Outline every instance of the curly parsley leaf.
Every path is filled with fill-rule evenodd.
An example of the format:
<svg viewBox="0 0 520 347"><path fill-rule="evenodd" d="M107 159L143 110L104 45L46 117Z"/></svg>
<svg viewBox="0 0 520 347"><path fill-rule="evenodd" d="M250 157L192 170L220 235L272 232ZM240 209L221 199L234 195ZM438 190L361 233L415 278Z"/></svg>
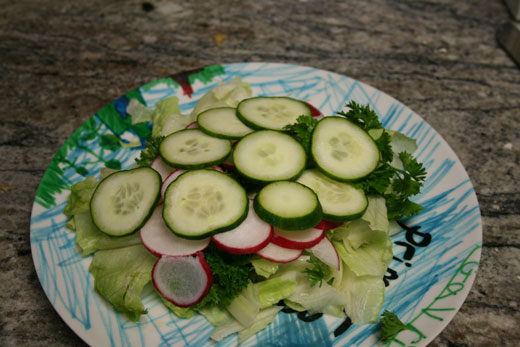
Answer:
<svg viewBox="0 0 520 347"><path fill-rule="evenodd" d="M290 124L285 126L284 130L288 131L290 134L294 135L298 138L305 149L308 152L310 148L312 132L315 127L319 121L311 116L302 115L297 118L296 123Z"/></svg>
<svg viewBox="0 0 520 347"><path fill-rule="evenodd" d="M348 120L357 125L366 131L373 129L379 129L383 128L378 116L376 112L371 109L369 105L362 106L351 100L346 106L350 109L346 112L343 111L337 112L337 114L344 117Z"/></svg>
<svg viewBox="0 0 520 347"><path fill-rule="evenodd" d="M253 271L253 267L250 262L249 256L235 255L218 250L214 245L211 244L204 252L204 256L206 261L212 270L213 276L213 283L209 292L200 303L194 307L215 306L223 308L228 306L234 298L238 296L242 290L248 286L249 282L249 274Z"/></svg>
<svg viewBox="0 0 520 347"><path fill-rule="evenodd" d="M310 268L306 268L304 271L308 280L310 281L312 288L318 283L321 288L323 280L329 276L331 272L329 266L324 263L311 253L309 260L306 261L313 266Z"/></svg>
<svg viewBox="0 0 520 347"><path fill-rule="evenodd" d="M141 151L140 157L135 159L138 166L143 167L150 166L153 161L159 154L159 147L161 143L165 136L159 136L157 137L151 137L146 143L145 149Z"/></svg>
<svg viewBox="0 0 520 347"><path fill-rule="evenodd" d="M381 340L385 343L389 342L400 332L409 328L408 326L401 322L395 313L386 310L383 314L380 320L382 326L381 329Z"/></svg>
<svg viewBox="0 0 520 347"><path fill-rule="evenodd" d="M381 155L378 167L369 175L362 180L355 183L356 187L362 189L368 194L377 194L381 195L385 198L389 219L400 219L404 217L410 217L417 214L422 210L422 206L409 200L411 197L419 193L426 177L426 171L422 164L417 161L410 153L404 152L399 153L398 156L403 165L402 169L394 167L389 164L393 161L394 155L391 144L392 136L382 128L382 124L379 120L377 114L368 105L362 106L353 101L345 105L350 109L346 112L338 112L338 115L342 116L360 127L371 135Z"/></svg>

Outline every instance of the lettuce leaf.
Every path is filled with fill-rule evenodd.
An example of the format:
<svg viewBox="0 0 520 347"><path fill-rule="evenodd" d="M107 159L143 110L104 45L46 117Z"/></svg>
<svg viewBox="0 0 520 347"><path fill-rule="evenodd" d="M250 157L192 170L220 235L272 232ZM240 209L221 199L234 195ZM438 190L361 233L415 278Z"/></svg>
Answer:
<svg viewBox="0 0 520 347"><path fill-rule="evenodd" d="M131 98L127 107L126 112L130 115L132 125L144 122L151 122L152 120L153 111L134 98Z"/></svg>
<svg viewBox="0 0 520 347"><path fill-rule="evenodd" d="M347 267L345 266L343 270L343 278L341 286L341 290L346 296L345 312L355 325L359 325L363 324L374 323L378 321L384 298L384 294L385 288L383 280L381 276L358 276Z"/></svg>
<svg viewBox="0 0 520 347"><path fill-rule="evenodd" d="M82 256L86 256L99 250L119 248L140 244L141 242L138 232L128 236L115 238L107 235L102 232L93 224L90 212L87 212L75 215L73 219L76 227L76 244L81 248Z"/></svg>
<svg viewBox="0 0 520 347"><path fill-rule="evenodd" d="M221 83L202 96L191 113L191 115L195 117L202 112L208 109L218 107L236 107L240 101L251 96L252 92L251 86L246 82L242 81L239 76L235 76L228 81Z"/></svg>
<svg viewBox="0 0 520 347"><path fill-rule="evenodd" d="M170 134L176 131L184 129L197 118L181 114L178 104L178 99L175 95L158 102L152 116L152 137L168 136Z"/></svg>
<svg viewBox="0 0 520 347"><path fill-rule="evenodd" d="M144 246L140 245L107 250L101 250L95 253L89 269L94 278L94 287L97 293L103 297L115 307L119 311L126 314L130 320L137 321L140 315L147 313L141 301L141 294L146 284L151 281L151 272L156 259Z"/></svg>
<svg viewBox="0 0 520 347"><path fill-rule="evenodd" d="M158 293L159 296L163 304L174 313L177 317L185 319L188 319L192 317L196 314L195 310L189 307L181 307L177 306L168 300Z"/></svg>
<svg viewBox="0 0 520 347"><path fill-rule="evenodd" d="M90 176L86 178L86 179L71 186L71 192L69 196L67 204L64 209L64 213L68 218L72 218L74 215L90 211L89 210L89 203L92 195L97 184L97 181L94 176Z"/></svg>
<svg viewBox="0 0 520 347"><path fill-rule="evenodd" d="M259 259L253 259L251 262L257 275L267 278L276 273L279 267L278 263L272 262L268 260L261 258Z"/></svg>

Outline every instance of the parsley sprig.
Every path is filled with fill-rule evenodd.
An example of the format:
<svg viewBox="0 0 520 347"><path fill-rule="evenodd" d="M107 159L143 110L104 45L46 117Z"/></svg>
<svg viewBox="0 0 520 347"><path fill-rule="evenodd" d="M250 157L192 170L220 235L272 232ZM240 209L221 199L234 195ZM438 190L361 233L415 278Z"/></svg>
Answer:
<svg viewBox="0 0 520 347"><path fill-rule="evenodd" d="M389 311L385 311L382 316L380 320L381 324L381 340L385 343L390 342L397 334L403 330L408 329L408 326L401 322L395 313Z"/></svg>
<svg viewBox="0 0 520 347"><path fill-rule="evenodd" d="M150 166L153 161L159 154L159 147L161 143L165 136L159 136L157 137L152 137L146 142L145 149L141 151L140 157L135 159L138 166L143 167Z"/></svg>
<svg viewBox="0 0 520 347"><path fill-rule="evenodd" d="M213 283L209 292L196 307L212 307L214 306L224 308L228 306L234 298L238 296L242 290L248 286L249 282L249 275L254 270L250 262L250 257L246 255L236 255L218 250L216 246L211 244L204 251L204 255L205 259L212 271L213 279Z"/></svg>
<svg viewBox="0 0 520 347"><path fill-rule="evenodd" d="M329 266L322 262L322 261L312 254L311 254L307 262L313 266L305 269L304 272L307 278L310 282L311 287L314 287L318 282L321 288L323 280L330 276L331 271Z"/></svg>
<svg viewBox="0 0 520 347"><path fill-rule="evenodd" d="M389 219L399 219L417 214L422 210L422 206L409 200L411 197L419 193L426 177L426 169L410 153L404 152L399 153L398 156L402 163L402 168L396 168L390 165L393 159L394 155L391 145L391 136L383 127L376 113L368 105L362 106L352 101L345 105L350 109L346 112L342 111L338 112L338 115L342 116L360 127L369 133L378 134L374 140L381 154L379 165L372 173L362 180L354 184L369 194L373 193L381 195L385 198Z"/></svg>
<svg viewBox="0 0 520 347"><path fill-rule="evenodd" d="M290 124L285 126L283 129L296 136L307 152L309 152L310 148L312 132L315 126L317 125L318 121L316 118L309 116L302 115L297 118L296 123Z"/></svg>

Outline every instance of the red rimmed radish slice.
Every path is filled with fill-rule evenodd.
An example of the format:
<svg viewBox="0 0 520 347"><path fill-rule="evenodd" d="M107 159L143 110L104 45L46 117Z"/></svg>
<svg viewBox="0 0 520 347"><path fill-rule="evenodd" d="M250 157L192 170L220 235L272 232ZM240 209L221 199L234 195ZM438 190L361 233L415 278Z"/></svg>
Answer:
<svg viewBox="0 0 520 347"><path fill-rule="evenodd" d="M164 200L164 196L167 188L171 182L172 182L179 176L187 170L177 169L170 173L170 174L167 178L163 180L163 182L161 186L161 199Z"/></svg>
<svg viewBox="0 0 520 347"><path fill-rule="evenodd" d="M203 250L210 244L210 237L200 240L190 240L179 237L172 233L165 223L162 217L162 204L161 206L156 207L151 217L141 229L140 232L140 237L142 242L146 249L156 256L183 256L192 255Z"/></svg>
<svg viewBox="0 0 520 347"><path fill-rule="evenodd" d="M198 252L195 256L185 256L181 257L165 256L158 259L153 268L152 273L152 280L153 284L159 293L170 302L180 307L188 307L200 302L209 291L213 281L213 277L211 269L204 259L202 252Z"/></svg>
<svg viewBox="0 0 520 347"><path fill-rule="evenodd" d="M315 107L309 103L305 101L303 102L308 106L311 111L311 116L314 117L322 117L323 115L320 110Z"/></svg>
<svg viewBox="0 0 520 347"><path fill-rule="evenodd" d="M224 162L219 165L223 165L222 166L228 169L234 169L235 167L232 157L232 155L230 155Z"/></svg>
<svg viewBox="0 0 520 347"><path fill-rule="evenodd" d="M324 263L335 269L339 271L340 269L340 259L336 249L330 240L325 236L318 244L306 250L313 254Z"/></svg>
<svg viewBox="0 0 520 347"><path fill-rule="evenodd" d="M163 182L161 186L161 199L164 200L164 195L168 186L172 182L183 173L187 171L186 170L178 169L174 169L174 171L170 173L168 177L167 178L163 180ZM208 169L211 169L216 170L220 172L224 172L223 169L218 166L215 166Z"/></svg>
<svg viewBox="0 0 520 347"><path fill-rule="evenodd" d="M171 167L163 161L161 157L157 156L153 161L150 166L151 168L155 170L161 175L162 181L164 181L172 172L176 170L176 169Z"/></svg>
<svg viewBox="0 0 520 347"><path fill-rule="evenodd" d="M187 129L198 128L198 124L195 120L195 122L193 122L187 125L185 129Z"/></svg>
<svg viewBox="0 0 520 347"><path fill-rule="evenodd" d="M303 250L292 249L281 247L271 242L268 245L255 254L263 258L274 262L283 263L287 263L295 260L299 258L302 254Z"/></svg>
<svg viewBox="0 0 520 347"><path fill-rule="evenodd" d="M345 223L341 222L334 222L323 219L313 228L320 229L326 231L340 226L341 225Z"/></svg>
<svg viewBox="0 0 520 347"><path fill-rule="evenodd" d="M274 234L271 242L277 245L285 248L296 249L306 249L314 246L319 243L324 236L324 231L316 228L311 228L299 231L290 231L274 228Z"/></svg>
<svg viewBox="0 0 520 347"><path fill-rule="evenodd" d="M256 214L252 206L253 202L250 200L250 205L246 219L237 227L229 231L217 234L212 237L212 240L218 248L229 253L238 254L252 254L262 249L270 242L272 235L272 226L260 219Z"/></svg>

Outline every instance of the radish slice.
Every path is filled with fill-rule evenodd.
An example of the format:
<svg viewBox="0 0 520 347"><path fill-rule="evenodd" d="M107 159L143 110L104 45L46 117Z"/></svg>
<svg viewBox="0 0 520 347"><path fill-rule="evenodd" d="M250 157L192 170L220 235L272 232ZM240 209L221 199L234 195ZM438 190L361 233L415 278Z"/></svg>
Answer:
<svg viewBox="0 0 520 347"><path fill-rule="evenodd" d="M172 172L169 175L165 180L164 178L161 188L161 199L164 200L164 196L167 188L175 179L187 170L177 169Z"/></svg>
<svg viewBox="0 0 520 347"><path fill-rule="evenodd" d="M170 174L171 173L176 170L164 162L160 156L157 156L153 161L150 166L151 168L155 170L161 175L162 181L164 181Z"/></svg>
<svg viewBox="0 0 520 347"><path fill-rule="evenodd" d="M271 242L277 245L285 248L296 249L306 249L314 246L319 243L324 236L324 231L316 228L311 228L299 231L290 231L274 228L274 234Z"/></svg>
<svg viewBox="0 0 520 347"><path fill-rule="evenodd" d="M337 227L345 223L341 222L334 222L323 219L313 228L320 229L326 231Z"/></svg>
<svg viewBox="0 0 520 347"><path fill-rule="evenodd" d="M167 188L173 181L183 173L187 171L186 170L178 169L174 169L174 171L170 173L166 179L164 179L161 188L161 199L164 200L164 196ZM217 166L215 166L208 169L211 169L216 170L220 172L224 172L223 169Z"/></svg>
<svg viewBox="0 0 520 347"><path fill-rule="evenodd" d="M309 103L305 101L303 101L309 108L311 111L311 116L314 117L323 117L323 115L320 110L315 107Z"/></svg>
<svg viewBox="0 0 520 347"><path fill-rule="evenodd" d="M340 259L336 249L330 240L325 236L318 244L306 250L313 254L319 259L326 264L335 269L339 271L340 269Z"/></svg>
<svg viewBox="0 0 520 347"><path fill-rule="evenodd" d="M235 254L252 254L262 249L270 242L272 235L272 226L259 218L256 214L253 208L253 203L250 199L250 204L247 217L239 226L232 230L214 235L212 239L217 247L227 252Z"/></svg>
<svg viewBox="0 0 520 347"><path fill-rule="evenodd" d="M235 167L232 157L232 155L230 155L224 162L219 165L223 165L222 166L228 169L234 169Z"/></svg>
<svg viewBox="0 0 520 347"><path fill-rule="evenodd" d="M283 263L287 263L295 260L299 258L303 252L303 250L290 249L281 247L271 242L268 245L255 254L263 258L274 262Z"/></svg>
<svg viewBox="0 0 520 347"><path fill-rule="evenodd" d="M202 252L198 252L195 256L174 257L170 256L164 256L158 259L153 268L152 273L152 280L153 284L160 294L169 301L180 307L188 307L200 302L209 291L213 282L213 278L211 269L204 259Z"/></svg>
<svg viewBox="0 0 520 347"><path fill-rule="evenodd" d="M195 122L193 122L187 125L185 129L187 129L198 128L198 124L195 120Z"/></svg>
<svg viewBox="0 0 520 347"><path fill-rule="evenodd" d="M179 237L172 233L165 223L162 217L162 204L161 206L156 207L151 217L141 229L140 232L140 238L146 249L156 256L160 257L165 255L172 256L181 256L192 255L199 251L203 250L210 244L210 237L200 240L190 240Z"/></svg>

